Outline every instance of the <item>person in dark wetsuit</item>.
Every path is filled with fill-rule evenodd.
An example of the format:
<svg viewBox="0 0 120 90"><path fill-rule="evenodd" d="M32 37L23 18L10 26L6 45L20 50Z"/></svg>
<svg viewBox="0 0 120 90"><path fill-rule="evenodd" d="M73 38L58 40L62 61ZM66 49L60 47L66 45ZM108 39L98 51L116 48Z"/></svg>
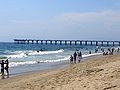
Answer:
<svg viewBox="0 0 120 90"><path fill-rule="evenodd" d="M8 58L5 62L6 65L5 68L7 75L8 78L9 76L9 63Z"/></svg>
<svg viewBox="0 0 120 90"><path fill-rule="evenodd" d="M76 65L77 54L75 51L74 56L74 62Z"/></svg>
<svg viewBox="0 0 120 90"><path fill-rule="evenodd" d="M2 60L1 64L0 62L1 66L1 69L2 79L4 79L4 60Z"/></svg>

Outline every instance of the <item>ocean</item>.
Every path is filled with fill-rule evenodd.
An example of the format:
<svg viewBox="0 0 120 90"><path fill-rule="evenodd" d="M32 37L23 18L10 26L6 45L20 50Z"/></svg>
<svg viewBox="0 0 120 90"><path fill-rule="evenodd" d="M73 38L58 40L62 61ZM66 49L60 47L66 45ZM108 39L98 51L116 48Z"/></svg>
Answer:
<svg viewBox="0 0 120 90"><path fill-rule="evenodd" d="M9 62L10 72L11 75L14 75L26 72L33 71L42 70L46 70L58 67L63 67L69 65L69 59L70 55L71 55L76 51L80 50L82 52L82 56L83 58L95 55L99 55L102 54L101 48L107 50L108 48L112 48L112 46L108 47L109 46L96 46L74 45L59 45L41 44L15 44L11 42L12 43L3 42L5 43L0 43L0 56L1 58L4 57L8 58ZM98 52L96 53L95 54L95 49L98 49ZM92 54L89 54L89 52L90 50ZM115 47L113 48L117 48L119 47Z"/></svg>

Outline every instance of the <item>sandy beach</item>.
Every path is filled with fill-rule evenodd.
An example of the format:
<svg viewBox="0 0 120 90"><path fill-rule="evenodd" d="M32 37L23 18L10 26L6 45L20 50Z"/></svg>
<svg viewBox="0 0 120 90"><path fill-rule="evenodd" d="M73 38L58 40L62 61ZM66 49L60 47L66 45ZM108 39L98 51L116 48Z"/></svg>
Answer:
<svg viewBox="0 0 120 90"><path fill-rule="evenodd" d="M0 80L0 90L120 90L120 54L114 54L116 55L101 56L97 56L89 58L89 60L82 61L81 63L73 65L70 65L66 68L62 69L52 70L40 72L36 72L26 73L21 75L8 78L9 79Z"/></svg>

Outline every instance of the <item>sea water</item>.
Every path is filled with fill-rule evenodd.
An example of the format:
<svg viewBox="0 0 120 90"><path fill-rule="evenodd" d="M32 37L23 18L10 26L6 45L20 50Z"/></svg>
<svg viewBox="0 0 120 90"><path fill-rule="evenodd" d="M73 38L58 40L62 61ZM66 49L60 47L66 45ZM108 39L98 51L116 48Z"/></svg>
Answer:
<svg viewBox="0 0 120 90"><path fill-rule="evenodd" d="M23 44L5 43L0 43L0 57L4 57L8 58L9 62L10 62L9 64L10 70L10 74L15 74L24 72L40 70L45 70L57 67L63 67L63 65L68 65L69 63L69 59L70 55L73 55L75 51L76 51L80 50L82 53L82 58L87 57L95 55L99 55L102 54L101 48L107 50L107 48L111 48L113 47L101 46L93 46L87 45L89 46L81 45L59 45L41 44ZM95 54L95 49L98 49L98 52L96 53ZM89 54L89 52L90 50L92 54ZM116 46L115 48L117 48Z"/></svg>

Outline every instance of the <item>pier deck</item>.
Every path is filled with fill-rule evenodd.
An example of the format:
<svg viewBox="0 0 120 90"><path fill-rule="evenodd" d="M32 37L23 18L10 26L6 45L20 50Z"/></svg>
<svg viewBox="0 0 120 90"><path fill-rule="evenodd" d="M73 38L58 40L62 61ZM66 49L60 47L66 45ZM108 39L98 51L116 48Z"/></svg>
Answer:
<svg viewBox="0 0 120 90"><path fill-rule="evenodd" d="M53 45L51 44L58 45L58 44L61 45L89 45L93 46L91 45L100 46L120 46L120 41L103 41L89 40L42 40L28 39L14 39L14 43L17 44L47 44L45 45L49 44Z"/></svg>

